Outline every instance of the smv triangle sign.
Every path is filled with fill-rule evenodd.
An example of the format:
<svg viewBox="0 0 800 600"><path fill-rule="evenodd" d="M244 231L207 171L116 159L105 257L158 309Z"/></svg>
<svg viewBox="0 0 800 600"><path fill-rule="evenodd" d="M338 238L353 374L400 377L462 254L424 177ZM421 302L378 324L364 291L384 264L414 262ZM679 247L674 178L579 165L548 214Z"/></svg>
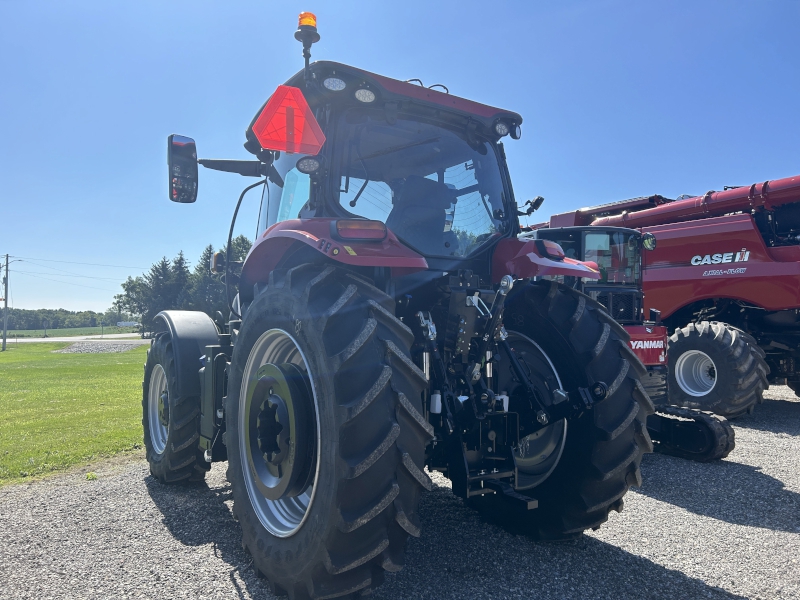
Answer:
<svg viewBox="0 0 800 600"><path fill-rule="evenodd" d="M321 129L300 89L283 85L278 87L253 125L252 130L262 147L266 149L294 153L314 155L318 154L326 139Z"/></svg>

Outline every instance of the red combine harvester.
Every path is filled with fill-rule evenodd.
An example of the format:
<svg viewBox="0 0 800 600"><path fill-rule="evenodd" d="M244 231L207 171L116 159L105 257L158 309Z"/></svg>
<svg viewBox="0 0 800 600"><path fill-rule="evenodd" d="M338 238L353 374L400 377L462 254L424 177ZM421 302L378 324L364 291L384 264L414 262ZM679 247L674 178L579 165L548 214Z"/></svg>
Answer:
<svg viewBox="0 0 800 600"><path fill-rule="evenodd" d="M550 226L592 225L633 227L658 237L658 249L646 258L644 273L645 308L657 307L672 334L669 350L669 395L671 404L701 408L732 417L751 411L770 383L787 383L796 393L800 390L800 175L676 200L652 196L588 208L551 217Z"/></svg>
<svg viewBox="0 0 800 600"><path fill-rule="evenodd" d="M402 569L407 536L420 536L419 499L433 485L425 469L443 472L452 482L452 491L491 519L503 519L510 528L544 539L570 539L605 522L610 511L622 511L624 493L641 482L641 456L652 449L645 422L653 408L640 380L647 372L627 344L628 335L597 302L566 285L533 279L545 275L597 279L597 270L565 256L557 244L544 240L520 240L518 214L501 139L520 137L520 115L334 62L309 63L311 45L319 39L314 16L303 12L295 37L303 43L306 68L277 89L247 129L245 147L256 160L198 160L193 139L173 134L168 141L170 200L191 203L197 199L198 165L260 179L242 192L263 186L258 238L241 266L215 255L215 270L223 272L232 297L229 318L190 311L163 311L145 368L142 405L145 446L152 476L165 483L202 479L213 462L227 460L235 513L255 569L268 579L274 593L295 599L349 597L367 592L381 582L384 572ZM503 569L488 555L489 568Z"/></svg>
<svg viewBox="0 0 800 600"><path fill-rule="evenodd" d="M725 458L735 447L734 431L725 418L706 411L668 406L667 395L667 352L668 334L667 327L660 323L660 313L654 309L648 310L649 321L643 317L642 257L656 249L656 238L651 234L642 234L636 230L618 227L563 227L559 228L539 228L521 235L520 239L547 240L557 242L568 257L586 262L599 270L601 277L597 280L557 275L543 276L580 291L602 304L630 336L629 346L647 368L643 383L657 411L648 417L647 426L656 451L671 455L703 462Z"/></svg>

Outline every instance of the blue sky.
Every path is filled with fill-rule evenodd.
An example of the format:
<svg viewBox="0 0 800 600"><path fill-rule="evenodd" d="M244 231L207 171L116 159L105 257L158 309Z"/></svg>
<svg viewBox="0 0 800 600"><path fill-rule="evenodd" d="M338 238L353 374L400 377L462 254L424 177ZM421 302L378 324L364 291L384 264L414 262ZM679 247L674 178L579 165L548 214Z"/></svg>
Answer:
<svg viewBox="0 0 800 600"><path fill-rule="evenodd" d="M237 175L201 171L199 201L191 206L168 202L165 139L172 132L195 137L201 157L250 158L242 148L244 129L271 91L302 67L301 46L292 38L300 10L316 12L322 40L313 47L313 58L336 60L400 79L418 77L427 85L444 82L454 94L522 113L523 139L506 145L517 200L544 195L543 216L582 206L652 193L674 196L800 174L800 1L711 0L649 2L613 0L538 2L442 1L369 2L308 0L301 2L57 2L0 0L0 252L26 259L12 264L10 297L17 308L106 309L125 276L140 274L162 256L173 257L181 250L194 262L206 244L223 245L237 195L248 181ZM240 213L238 232L254 236L257 207L255 194Z"/></svg>

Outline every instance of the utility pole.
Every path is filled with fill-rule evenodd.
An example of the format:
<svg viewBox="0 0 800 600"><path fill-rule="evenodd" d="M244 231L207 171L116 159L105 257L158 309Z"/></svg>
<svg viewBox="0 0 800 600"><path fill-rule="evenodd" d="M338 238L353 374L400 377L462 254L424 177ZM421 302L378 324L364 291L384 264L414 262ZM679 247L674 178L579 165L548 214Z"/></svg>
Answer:
<svg viewBox="0 0 800 600"><path fill-rule="evenodd" d="M9 255L7 253L5 259L5 277L3 278L4 288L4 311L3 328L2 351L6 350L7 329L8 315L8 281Z"/></svg>

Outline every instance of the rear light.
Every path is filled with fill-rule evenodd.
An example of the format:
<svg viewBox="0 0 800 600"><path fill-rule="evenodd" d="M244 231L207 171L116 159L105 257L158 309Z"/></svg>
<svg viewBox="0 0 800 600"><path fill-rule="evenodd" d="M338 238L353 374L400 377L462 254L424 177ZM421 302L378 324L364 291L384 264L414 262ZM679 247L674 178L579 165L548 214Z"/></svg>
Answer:
<svg viewBox="0 0 800 600"><path fill-rule="evenodd" d="M357 100L364 103L369 103L374 102L376 98L375 93L370 90L365 88L361 88L356 91L354 95Z"/></svg>
<svg viewBox="0 0 800 600"><path fill-rule="evenodd" d="M329 77L323 80L323 86L327 89L331 91L340 91L345 89L346 85L345 81L339 78L335 77Z"/></svg>
<svg viewBox="0 0 800 600"><path fill-rule="evenodd" d="M555 242L547 240L535 240L536 247L540 255L544 256L553 260L562 261L565 257L564 252L560 245Z"/></svg>
<svg viewBox="0 0 800 600"><path fill-rule="evenodd" d="M322 162L322 157L316 156L311 157L304 157L299 159L296 164L296 169L303 174L310 175L317 172L321 168Z"/></svg>
<svg viewBox="0 0 800 600"><path fill-rule="evenodd" d="M502 121L497 121L494 125L494 129L496 134L501 137L506 136L509 132L509 128L508 124L507 124Z"/></svg>
<svg viewBox="0 0 800 600"><path fill-rule="evenodd" d="M336 237L345 240L380 241L386 239L387 232L385 224L379 221L369 220L339 220L335 222Z"/></svg>

